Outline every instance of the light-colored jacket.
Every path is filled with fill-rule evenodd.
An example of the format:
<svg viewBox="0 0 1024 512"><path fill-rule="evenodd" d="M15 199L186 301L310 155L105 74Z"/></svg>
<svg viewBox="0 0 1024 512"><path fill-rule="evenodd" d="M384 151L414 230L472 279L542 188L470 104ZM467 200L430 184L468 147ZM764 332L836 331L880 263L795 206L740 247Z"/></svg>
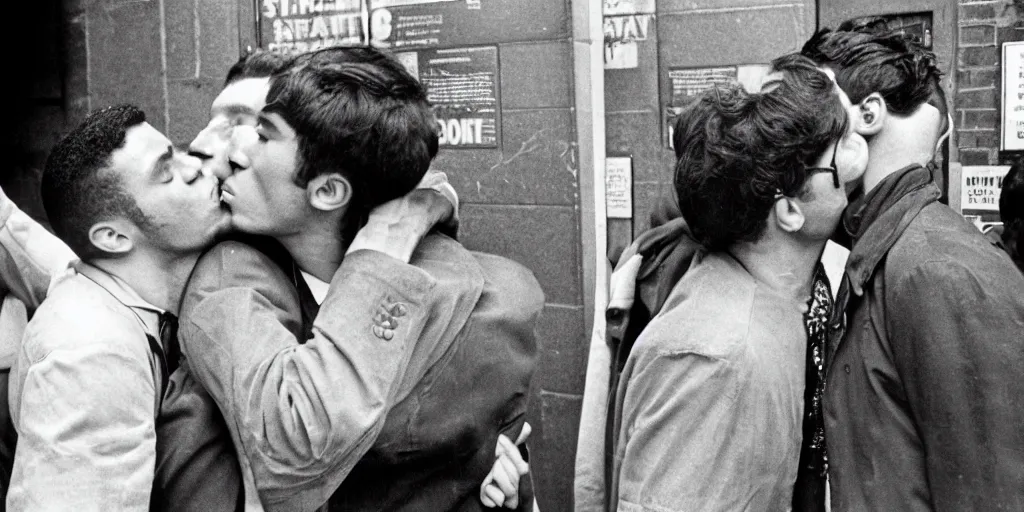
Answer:
<svg viewBox="0 0 1024 512"><path fill-rule="evenodd" d="M161 366L147 339L147 334L159 340L158 317L162 310L145 302L121 280L89 265L79 263L76 273L57 283L29 323L12 371L9 395L12 416L19 438L7 504L9 510L148 510L156 458L156 418L161 393Z"/></svg>

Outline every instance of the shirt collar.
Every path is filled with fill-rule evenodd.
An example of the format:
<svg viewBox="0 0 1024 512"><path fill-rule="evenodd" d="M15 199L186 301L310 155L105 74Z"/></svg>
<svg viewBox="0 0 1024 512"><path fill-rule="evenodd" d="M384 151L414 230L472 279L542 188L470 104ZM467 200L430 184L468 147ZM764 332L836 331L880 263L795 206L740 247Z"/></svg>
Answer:
<svg viewBox="0 0 1024 512"><path fill-rule="evenodd" d="M941 194L932 177L932 166L924 167L915 164L904 168L883 179L873 190L858 199L848 207L843 219L843 227L852 240L852 248L847 264L847 273L853 293L859 296L863 294L863 287L873 275L878 265L924 207L938 199Z"/></svg>
<svg viewBox="0 0 1024 512"><path fill-rule="evenodd" d="M327 295L329 287L329 283L323 281L312 275L300 270L301 276L306 283L309 289L311 294L318 305L322 305Z"/></svg>
<svg viewBox="0 0 1024 512"><path fill-rule="evenodd" d="M74 270L78 273L94 282L109 293L117 300L127 307L131 309L143 325L148 334L152 335L159 339L159 317L166 311L161 308L155 306L141 298L125 281L118 277L90 264L79 261L73 265Z"/></svg>

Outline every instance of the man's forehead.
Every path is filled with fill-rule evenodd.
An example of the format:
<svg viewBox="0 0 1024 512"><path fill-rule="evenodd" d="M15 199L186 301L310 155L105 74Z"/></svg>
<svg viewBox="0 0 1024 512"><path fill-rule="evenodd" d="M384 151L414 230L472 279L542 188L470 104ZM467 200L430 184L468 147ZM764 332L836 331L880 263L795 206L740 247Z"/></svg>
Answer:
<svg viewBox="0 0 1024 512"><path fill-rule="evenodd" d="M111 163L116 167L122 168L126 166L138 167L144 169L148 168L167 151L168 147L172 145L171 141L163 134L148 123L144 122L126 129L124 146L111 154Z"/></svg>
<svg viewBox="0 0 1024 512"><path fill-rule="evenodd" d="M227 85L216 98L212 104L211 111L215 114L221 111L231 111L236 112L241 111L255 113L262 109L265 104L267 92L269 91L269 77L263 78L247 78L238 80Z"/></svg>

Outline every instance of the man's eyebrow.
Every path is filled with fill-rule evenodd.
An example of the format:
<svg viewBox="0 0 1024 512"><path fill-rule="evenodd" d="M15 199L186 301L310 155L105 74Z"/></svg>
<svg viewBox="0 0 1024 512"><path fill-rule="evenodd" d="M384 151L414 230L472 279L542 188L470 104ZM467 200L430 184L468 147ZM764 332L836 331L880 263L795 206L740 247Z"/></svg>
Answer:
<svg viewBox="0 0 1024 512"><path fill-rule="evenodd" d="M158 157L151 170L152 176L157 176L165 170L172 159L174 155L174 148L172 145L168 145L166 151Z"/></svg>
<svg viewBox="0 0 1024 512"><path fill-rule="evenodd" d="M257 120L259 124L266 131L270 131L275 133L279 133L280 131L275 123L265 114L261 112L258 115Z"/></svg>
<svg viewBox="0 0 1024 512"><path fill-rule="evenodd" d="M227 104L229 105L219 106L215 105L211 110L214 114L237 115L252 115L257 113L250 106L235 104Z"/></svg>

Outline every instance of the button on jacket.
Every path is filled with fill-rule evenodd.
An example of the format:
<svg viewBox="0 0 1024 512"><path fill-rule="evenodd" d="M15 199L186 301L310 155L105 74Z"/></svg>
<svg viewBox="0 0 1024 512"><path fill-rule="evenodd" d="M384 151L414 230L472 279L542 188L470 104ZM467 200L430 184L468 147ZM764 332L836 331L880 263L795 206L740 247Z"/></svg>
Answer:
<svg viewBox="0 0 1024 512"><path fill-rule="evenodd" d="M302 307L294 279L269 257L245 244L230 241L218 245L199 261L184 298L179 331L184 352L197 379L210 391L226 418L241 461L247 486L257 488L259 499L267 510L313 510L326 502L368 453L408 456L405 447L431 446L436 440L424 437L391 437L385 420L403 417L410 418L403 431L454 435L458 443L450 448L487 446L489 463L464 467L473 489L451 488L446 498L458 507L469 499L478 502L479 485L489 471L498 427L517 432L524 419L526 394L536 357L535 323L544 301L539 286L529 271L504 259L487 256L482 263L451 239L430 235L417 249L410 266L374 251L356 251L346 256L310 330L312 337L303 343ZM461 397L413 393L414 388L422 381L443 382L431 376L447 365L459 363L454 347L461 343L474 343L485 327L514 342L506 347L519 377L502 385L516 391L496 414L492 439L478 438L477 432L439 423L426 429L415 422L425 417L412 412L444 404L457 411ZM385 503L384 510L402 506L401 496L424 491L425 480L396 488L386 479L366 479L355 504ZM468 393L491 386L490 380L479 381L467 374L459 384ZM398 440L403 450L370 452L372 447L388 440ZM485 293L485 280L502 291L502 301ZM481 268L492 268L497 259L505 272L484 277ZM488 316L476 315L483 308L490 308ZM382 462L400 464L401 458Z"/></svg>
<svg viewBox="0 0 1024 512"><path fill-rule="evenodd" d="M849 207L845 222L854 243L840 300L848 296L846 337L830 348L825 393L826 434L833 511L903 511L1024 510L1024 278L1006 255L990 245L982 234L951 209L937 201L939 193L927 169L914 165L888 177L866 196Z"/></svg>

